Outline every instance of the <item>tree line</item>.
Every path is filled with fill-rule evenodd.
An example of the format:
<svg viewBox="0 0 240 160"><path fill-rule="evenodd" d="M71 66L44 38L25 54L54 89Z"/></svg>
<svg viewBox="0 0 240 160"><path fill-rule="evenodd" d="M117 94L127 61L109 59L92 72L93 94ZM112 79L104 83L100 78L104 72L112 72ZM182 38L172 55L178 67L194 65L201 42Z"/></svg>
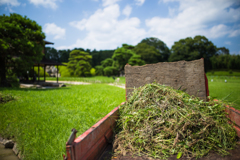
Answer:
<svg viewBox="0 0 240 160"><path fill-rule="evenodd" d="M76 48L72 50L57 50L53 48L47 47L45 54L46 58L54 60L58 62L68 62L71 51L77 50L89 53L92 57L89 61L91 67L95 69L94 74L99 75L104 75L108 76L113 75L119 75L124 74L124 68L125 64L136 65L140 65L156 63L161 62L171 62L183 60L189 61L204 58L205 71L221 69L234 70L240 70L240 55L230 55L228 49L224 47L218 48L210 41L206 37L197 35L193 38L189 37L180 40L174 43L170 50L165 43L157 38L152 37L144 39L135 46L130 45L126 44L122 44L122 47L118 48L115 50L99 50L101 51L87 49L85 50L82 48Z"/></svg>
<svg viewBox="0 0 240 160"><path fill-rule="evenodd" d="M193 38L189 37L176 41L170 50L165 43L157 38L152 37L144 39L135 46L127 44L122 44L122 46L113 50L99 50L101 51L80 48L76 48L72 50L57 50L54 48L46 47L45 53L45 57L50 60L64 63L66 66L61 67L63 73L67 76L89 76L97 74L98 75L120 75L124 73L124 67L127 63L131 65L141 65L162 62L170 62L182 60L188 61L197 59L204 58L205 67L205 71L213 69L225 69L240 70L240 55L230 55L228 49L224 47L218 48L209 40L206 37L198 35ZM7 86L11 78L26 75L27 71L31 70L32 66L43 58L44 54L42 52L44 45L45 34L42 32L42 28L34 21L28 18L15 13L8 15L0 15L0 44L0 76L1 86Z"/></svg>

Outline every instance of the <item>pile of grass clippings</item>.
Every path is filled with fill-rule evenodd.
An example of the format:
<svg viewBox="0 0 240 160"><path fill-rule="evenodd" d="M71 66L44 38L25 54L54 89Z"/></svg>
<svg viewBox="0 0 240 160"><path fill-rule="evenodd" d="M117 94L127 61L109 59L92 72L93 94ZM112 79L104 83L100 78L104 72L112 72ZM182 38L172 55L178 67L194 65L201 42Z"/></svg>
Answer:
<svg viewBox="0 0 240 160"><path fill-rule="evenodd" d="M12 95L8 94L4 94L0 92L0 104L5 103L11 101L15 99Z"/></svg>
<svg viewBox="0 0 240 160"><path fill-rule="evenodd" d="M148 84L140 88L134 90L132 95L124 105L120 107L120 116L118 124L119 133L116 135L113 147L116 156L129 154L134 155L143 155L148 157L165 159L172 155L176 155L178 159L182 156L189 158L197 157L196 158L204 156L212 150L223 156L228 154L227 150L235 148L236 142L236 133L231 124L229 124L226 116L224 104L221 102L212 102L214 101L204 102L197 98L188 95L187 93L154 83L155 84Z"/></svg>

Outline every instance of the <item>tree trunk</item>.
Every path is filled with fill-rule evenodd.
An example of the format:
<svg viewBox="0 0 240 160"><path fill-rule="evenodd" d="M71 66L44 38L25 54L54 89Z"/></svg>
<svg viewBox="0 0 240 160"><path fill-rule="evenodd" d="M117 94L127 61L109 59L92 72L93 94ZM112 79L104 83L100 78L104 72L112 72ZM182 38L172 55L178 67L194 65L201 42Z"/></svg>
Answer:
<svg viewBox="0 0 240 160"><path fill-rule="evenodd" d="M7 59L5 57L1 57L0 60L0 79L1 77L0 82L1 80L0 85L2 87L7 87L6 71L6 63L5 59Z"/></svg>

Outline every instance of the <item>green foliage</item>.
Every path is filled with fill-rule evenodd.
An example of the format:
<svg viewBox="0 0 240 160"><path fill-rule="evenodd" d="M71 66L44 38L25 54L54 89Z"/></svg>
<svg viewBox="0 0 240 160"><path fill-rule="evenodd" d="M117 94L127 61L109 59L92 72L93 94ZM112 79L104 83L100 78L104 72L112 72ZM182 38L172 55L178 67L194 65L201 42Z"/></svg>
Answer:
<svg viewBox="0 0 240 160"><path fill-rule="evenodd" d="M158 57L158 61L161 62L167 62L170 55L170 51L166 44L162 41L157 38L153 37L149 37L151 38L146 38L141 41L140 43L145 43L150 46L153 46L158 52L157 56L158 55L160 54L160 57ZM136 53L138 54L137 51Z"/></svg>
<svg viewBox="0 0 240 160"><path fill-rule="evenodd" d="M230 70L228 69L236 70L240 70L240 55L236 55L224 54L218 54L220 55L215 55L210 58L211 63L212 65L212 69L217 70L215 69L222 70L220 69L225 69Z"/></svg>
<svg viewBox="0 0 240 160"><path fill-rule="evenodd" d="M215 55L216 55L217 49L215 45L205 37L203 36L196 36L192 39L191 37L188 37L184 39L179 40L179 41L174 43L171 50L172 54L170 55L169 60L170 62L175 61L184 60L188 61L204 58L205 71L211 69L212 66L211 65L210 58Z"/></svg>
<svg viewBox="0 0 240 160"><path fill-rule="evenodd" d="M217 55L225 55L223 54L227 55L225 54L229 55L229 49L228 49L224 47L219 47L221 48L217 48Z"/></svg>
<svg viewBox="0 0 240 160"><path fill-rule="evenodd" d="M100 76L104 74L104 70L103 72L104 68L104 67L100 65L96 66L95 67L96 71L96 75L100 75Z"/></svg>
<svg viewBox="0 0 240 160"><path fill-rule="evenodd" d="M78 131L77 136L83 133L122 102L125 101L125 90L120 88L103 84L93 84L91 85L76 85L71 87L67 87L55 89L28 89L14 88L12 89L0 88L1 93L4 95L12 95L13 97L17 97L16 100L10 101L4 104L0 104L0 135L4 137L14 137L14 141L16 141L19 149L24 157L24 160L57 160L62 159L62 154L66 154L66 143L73 127Z"/></svg>
<svg viewBox="0 0 240 160"><path fill-rule="evenodd" d="M92 68L90 64L92 57L89 53L82 51L78 50L74 50L70 52L70 56L69 61L67 66L71 76L90 76L90 69Z"/></svg>
<svg viewBox="0 0 240 160"><path fill-rule="evenodd" d="M92 67L97 68L94 66L101 65L101 62L106 59L109 58L111 58L115 50L102 50L98 51L94 49L94 50L90 52L89 52L91 56L92 54Z"/></svg>
<svg viewBox="0 0 240 160"><path fill-rule="evenodd" d="M113 66L117 68L120 72L124 70L124 66L128 63L130 62L132 66L133 65L141 65L145 63L144 61L140 60L140 57L136 55L136 54L133 49L134 49L134 46L129 45L125 44L122 44L122 47L115 50L114 55L113 53L112 59L114 60L113 62ZM134 56L133 58L132 56L133 56ZM131 56L132 58L131 60Z"/></svg>
<svg viewBox="0 0 240 160"><path fill-rule="evenodd" d="M44 44L43 40L45 37L44 33L42 32L42 28L35 22L26 17L22 17L21 15L13 13L9 16L3 15L0 16L0 43L1 57L0 61L1 85L6 85L6 76L8 75L7 68L12 68L11 73L15 74L18 76L20 76L32 67L34 63L39 62L43 56L42 51Z"/></svg>
<svg viewBox="0 0 240 160"><path fill-rule="evenodd" d="M62 76L60 77L70 77L71 76L69 71L68 68L67 69L67 63L62 63L65 65L66 65L66 66L62 66L58 66L60 75Z"/></svg>
<svg viewBox="0 0 240 160"><path fill-rule="evenodd" d="M39 75L40 77L44 77L44 69L41 67L39 67ZM37 78L38 76L38 67L36 66L34 66L34 72L36 76ZM49 77L49 75L46 71L45 73L45 77Z"/></svg>
<svg viewBox="0 0 240 160"><path fill-rule="evenodd" d="M68 49L69 50L56 50L55 48L51 47L46 47L45 50L45 55L46 59L52 60L56 62L68 62L69 54L72 51Z"/></svg>
<svg viewBox="0 0 240 160"><path fill-rule="evenodd" d="M95 76L96 74L96 70L93 68L91 68L90 72L92 76Z"/></svg>
<svg viewBox="0 0 240 160"><path fill-rule="evenodd" d="M118 73L118 69L116 67L110 66L106 66L108 67L105 67L103 71L104 71L104 75L109 76L113 75L117 75Z"/></svg>
<svg viewBox="0 0 240 160"><path fill-rule="evenodd" d="M154 46L151 46L146 43L142 42L140 43L136 46L135 46L134 50L136 53L136 54L140 55L142 60L143 60L148 64L155 63L163 61L162 58L162 56Z"/></svg>
<svg viewBox="0 0 240 160"><path fill-rule="evenodd" d="M226 71L228 70L224 71L220 71L212 70L206 73L207 76L240 76L240 71L232 71L232 73L229 72L232 70Z"/></svg>
<svg viewBox="0 0 240 160"><path fill-rule="evenodd" d="M108 66L112 66L113 62L113 59L112 58L108 58L104 60L101 62L101 64L104 68Z"/></svg>
<svg viewBox="0 0 240 160"><path fill-rule="evenodd" d="M123 44L121 48L116 49L112 57L112 58L115 62L115 66L119 68L121 70L123 70L124 66L128 63L128 60L134 55L132 54L136 54L130 49L127 48L129 47L125 45L127 44Z"/></svg>
<svg viewBox="0 0 240 160"><path fill-rule="evenodd" d="M141 59L141 56L139 55L134 54L129 60L128 63L129 64L133 66L140 66L145 64L145 61Z"/></svg>

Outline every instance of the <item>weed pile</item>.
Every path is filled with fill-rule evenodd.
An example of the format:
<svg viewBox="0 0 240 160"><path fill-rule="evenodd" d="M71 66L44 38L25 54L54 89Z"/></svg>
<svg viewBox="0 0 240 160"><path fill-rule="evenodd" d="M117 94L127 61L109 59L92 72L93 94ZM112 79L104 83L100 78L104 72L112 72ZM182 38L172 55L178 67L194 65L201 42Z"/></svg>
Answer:
<svg viewBox="0 0 240 160"><path fill-rule="evenodd" d="M176 155L178 159L182 156L187 158L200 157L204 156L212 150L221 155L228 155L228 149L233 149L236 144L236 133L233 127L228 123L223 102L212 102L214 101L205 102L182 91L173 89L169 87L153 83L134 90L132 95L124 105L120 107L120 117L118 124L119 133L115 137L113 148L116 156L129 154L165 159L172 155Z"/></svg>
<svg viewBox="0 0 240 160"><path fill-rule="evenodd" d="M12 95L6 94L4 94L0 92L0 104L5 103L11 101L15 99Z"/></svg>

